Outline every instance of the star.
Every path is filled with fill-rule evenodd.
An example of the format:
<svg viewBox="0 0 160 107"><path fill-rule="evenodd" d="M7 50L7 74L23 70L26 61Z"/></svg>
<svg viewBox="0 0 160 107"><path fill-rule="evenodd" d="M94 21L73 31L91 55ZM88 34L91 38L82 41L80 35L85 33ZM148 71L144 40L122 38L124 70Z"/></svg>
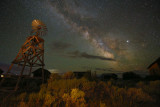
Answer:
<svg viewBox="0 0 160 107"><path fill-rule="evenodd" d="M129 43L131 41L128 40L125 42Z"/></svg>

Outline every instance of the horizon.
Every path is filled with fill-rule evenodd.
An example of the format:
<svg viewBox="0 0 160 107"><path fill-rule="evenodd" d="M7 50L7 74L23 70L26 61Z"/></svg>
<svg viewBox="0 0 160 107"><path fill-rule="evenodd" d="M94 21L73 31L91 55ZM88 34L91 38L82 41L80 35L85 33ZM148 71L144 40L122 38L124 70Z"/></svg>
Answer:
<svg viewBox="0 0 160 107"><path fill-rule="evenodd" d="M68 71L75 72L84 72L91 71L91 74L94 74L96 71L97 76L101 76L103 74L115 74L119 77L117 78L122 78L123 73L126 73L124 72L116 72L118 71L113 72L111 71L107 72L105 71L104 73L104 69L102 70L90 70L92 69L84 70L80 70L70 71L72 70L67 71L63 71L56 69L45 69L52 73L64 74L66 72L70 72ZM141 76L141 77L145 77L145 76L149 75L149 71L140 71L136 70L138 71L134 70L136 71L125 71L128 72L132 72ZM22 68L13 67L13 69L9 72L12 73L15 75L18 75L20 73L21 69ZM1 67L3 66L0 66L0 69L6 73L7 69L8 71L9 65L4 65L6 66ZM23 75L28 75L29 71L29 69L26 69L23 73ZM38 69L40 69L40 66L39 68L35 68L31 71L33 72Z"/></svg>

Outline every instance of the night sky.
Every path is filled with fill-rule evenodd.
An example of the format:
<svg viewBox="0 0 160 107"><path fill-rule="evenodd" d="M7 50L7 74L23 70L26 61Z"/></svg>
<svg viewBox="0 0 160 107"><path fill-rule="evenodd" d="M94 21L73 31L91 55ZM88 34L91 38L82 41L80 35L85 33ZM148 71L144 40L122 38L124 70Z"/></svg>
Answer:
<svg viewBox="0 0 160 107"><path fill-rule="evenodd" d="M140 71L138 72L146 71L148 66L149 65L160 56L160 1L158 0L1 0L0 3L0 65L6 65L10 64L17 54L22 45L30 34L31 28L31 23L33 19L38 19L45 23L48 29L47 35L42 37L45 41L45 68L52 71L57 70L65 72L66 71L73 71L88 70L90 69L99 71L99 73L116 73L128 71Z"/></svg>

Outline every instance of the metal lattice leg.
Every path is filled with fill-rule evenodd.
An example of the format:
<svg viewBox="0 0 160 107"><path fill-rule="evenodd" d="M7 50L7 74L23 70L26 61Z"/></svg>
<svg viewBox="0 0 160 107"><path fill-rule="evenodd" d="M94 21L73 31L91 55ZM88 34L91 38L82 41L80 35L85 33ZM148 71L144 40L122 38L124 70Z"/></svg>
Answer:
<svg viewBox="0 0 160 107"><path fill-rule="evenodd" d="M23 74L24 69L26 64L26 61L25 61L20 75L17 82L15 89L15 91L17 91L19 83Z"/></svg>

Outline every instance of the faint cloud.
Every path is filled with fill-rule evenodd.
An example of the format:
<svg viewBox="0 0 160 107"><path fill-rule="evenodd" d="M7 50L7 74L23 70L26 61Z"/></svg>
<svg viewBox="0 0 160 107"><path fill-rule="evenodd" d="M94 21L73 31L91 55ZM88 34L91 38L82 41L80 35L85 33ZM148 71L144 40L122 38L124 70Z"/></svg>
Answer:
<svg viewBox="0 0 160 107"><path fill-rule="evenodd" d="M72 47L72 44L68 43L55 41L55 42L52 43L50 47L51 47L51 49L60 51L61 50L62 50Z"/></svg>

